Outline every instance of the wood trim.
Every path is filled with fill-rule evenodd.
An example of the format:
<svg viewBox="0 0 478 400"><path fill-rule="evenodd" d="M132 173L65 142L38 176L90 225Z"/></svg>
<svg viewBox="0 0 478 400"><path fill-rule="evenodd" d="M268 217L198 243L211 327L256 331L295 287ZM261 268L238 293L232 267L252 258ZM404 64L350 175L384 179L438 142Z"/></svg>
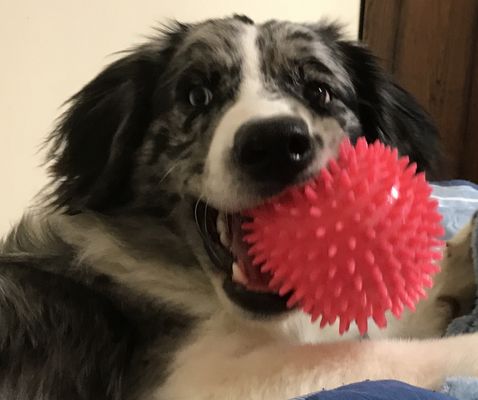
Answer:
<svg viewBox="0 0 478 400"><path fill-rule="evenodd" d="M363 0L363 23L361 35L363 41L368 44L380 61L383 67L388 71L392 71L395 60L395 48L398 36L398 32L400 24L402 4L402 0Z"/></svg>
<svg viewBox="0 0 478 400"><path fill-rule="evenodd" d="M439 129L442 145L447 161L449 172L444 174L441 178L458 178L471 179L478 183L478 148L478 46L477 42L478 28L478 0L364 0L363 39L380 59L382 64L406 90L413 94L424 107L431 114Z"/></svg>
<svg viewBox="0 0 478 400"><path fill-rule="evenodd" d="M463 144L463 155L460 175L464 178L478 183L478 6L475 12L476 12L475 19L476 20L474 37L475 41L474 45L470 48L471 54L475 56L471 58L470 77L469 85L470 89L468 103L468 119Z"/></svg>

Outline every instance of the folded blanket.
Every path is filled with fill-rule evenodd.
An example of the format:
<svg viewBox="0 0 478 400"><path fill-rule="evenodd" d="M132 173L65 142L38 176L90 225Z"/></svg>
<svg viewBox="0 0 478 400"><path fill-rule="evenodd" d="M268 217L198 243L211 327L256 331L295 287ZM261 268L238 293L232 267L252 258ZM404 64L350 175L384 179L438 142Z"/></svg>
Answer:
<svg viewBox="0 0 478 400"><path fill-rule="evenodd" d="M448 378L443 388L443 392L452 397L459 400L478 400L478 379L474 378L460 377L454 378Z"/></svg>
<svg viewBox="0 0 478 400"><path fill-rule="evenodd" d="M439 182L432 184L433 192L432 197L436 199L439 203L439 211L443 217L443 224L445 231L445 239L449 239L453 236L464 226L468 223L471 217L478 208L478 185L463 181L456 180L452 181Z"/></svg>

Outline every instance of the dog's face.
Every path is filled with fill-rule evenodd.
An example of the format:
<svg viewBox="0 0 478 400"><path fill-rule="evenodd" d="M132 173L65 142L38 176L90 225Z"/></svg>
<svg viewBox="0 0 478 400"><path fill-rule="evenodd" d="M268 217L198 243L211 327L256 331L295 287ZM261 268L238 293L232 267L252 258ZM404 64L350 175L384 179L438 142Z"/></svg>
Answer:
<svg viewBox="0 0 478 400"><path fill-rule="evenodd" d="M409 96L392 83L380 72L373 59L365 49L342 40L336 27L326 24L308 25L273 21L258 25L243 16L192 25L177 25L107 68L72 99L72 105L54 135L52 172L59 182L54 198L56 204L70 212L89 210L107 213L129 212L136 210L165 217L169 215L197 223L199 232L187 232L189 242L215 283L221 297L254 314L267 315L285 311L285 299L267 290L268 277L253 268L242 239L240 212L316 174L336 152L339 143L346 136L366 135L370 140L379 139L396 146L425 169L430 168L435 150L434 130L427 118ZM189 212L178 217L171 211L185 205Z"/></svg>

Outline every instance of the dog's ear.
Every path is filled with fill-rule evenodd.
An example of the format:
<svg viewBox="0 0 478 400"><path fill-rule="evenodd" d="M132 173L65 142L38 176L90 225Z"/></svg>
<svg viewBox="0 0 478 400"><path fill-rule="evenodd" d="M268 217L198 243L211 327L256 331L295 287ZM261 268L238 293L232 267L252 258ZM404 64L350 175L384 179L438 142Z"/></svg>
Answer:
<svg viewBox="0 0 478 400"><path fill-rule="evenodd" d="M175 29L165 34L152 45L140 47L109 66L68 101L69 107L60 120L49 140L51 147L49 155L51 175L55 190L51 195L52 203L55 207L64 209L67 213L75 213L87 209L98 211L105 211L123 203L131 196L129 182L135 151L141 144L144 136L152 121L153 99L160 77L177 42L177 36L187 29L183 26L178 24Z"/></svg>
<svg viewBox="0 0 478 400"><path fill-rule="evenodd" d="M150 60L135 56L126 57L109 66L79 92L70 99L70 107L63 116L53 136L54 148L50 154L53 160L50 171L54 179L58 179L54 196L55 206L66 207L68 212L73 213L87 208L94 209L101 209L122 201L121 196L127 195L121 187L132 162L132 156L141 141L150 120L150 105L148 101L151 97L150 91L154 84L154 65Z"/></svg>
<svg viewBox="0 0 478 400"><path fill-rule="evenodd" d="M417 163L419 170L426 171L428 178L432 178L439 173L440 155L437 130L430 117L414 99L411 95L394 83L391 77L380 68L376 59L366 48L358 44L345 41L339 41L339 50L344 60L346 70L351 78L356 94L356 106L362 128L362 133L370 141L377 139L398 147L399 153L409 156L411 160Z"/></svg>

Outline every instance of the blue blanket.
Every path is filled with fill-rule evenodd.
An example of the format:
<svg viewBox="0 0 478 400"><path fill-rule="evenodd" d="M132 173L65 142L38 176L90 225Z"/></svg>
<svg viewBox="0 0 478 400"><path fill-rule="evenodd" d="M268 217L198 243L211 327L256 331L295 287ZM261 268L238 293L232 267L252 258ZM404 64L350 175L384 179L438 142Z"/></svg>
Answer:
<svg viewBox="0 0 478 400"><path fill-rule="evenodd" d="M319 392L303 397L296 398L295 400L454 400L453 398L445 394L426 390L409 385L401 382L390 380L384 380L382 381L366 381L340 387L336 389Z"/></svg>
<svg viewBox="0 0 478 400"><path fill-rule="evenodd" d="M439 182L433 185L433 197L439 201L439 210L443 217L443 225L445 229L445 239L449 239L470 220L471 216L478 210L478 185L473 184L465 181L454 180L454 181Z"/></svg>

